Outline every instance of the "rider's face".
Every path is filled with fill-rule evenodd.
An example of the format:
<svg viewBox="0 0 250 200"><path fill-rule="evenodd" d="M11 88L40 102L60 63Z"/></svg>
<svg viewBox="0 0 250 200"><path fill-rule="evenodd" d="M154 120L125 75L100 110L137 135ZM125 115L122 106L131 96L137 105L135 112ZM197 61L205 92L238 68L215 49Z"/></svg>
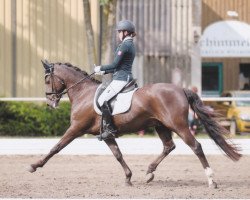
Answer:
<svg viewBox="0 0 250 200"><path fill-rule="evenodd" d="M124 35L127 35L129 33L126 31L118 31L118 36L120 41L124 41L123 40Z"/></svg>
<svg viewBox="0 0 250 200"><path fill-rule="evenodd" d="M123 31L118 31L118 37L121 42L123 38Z"/></svg>

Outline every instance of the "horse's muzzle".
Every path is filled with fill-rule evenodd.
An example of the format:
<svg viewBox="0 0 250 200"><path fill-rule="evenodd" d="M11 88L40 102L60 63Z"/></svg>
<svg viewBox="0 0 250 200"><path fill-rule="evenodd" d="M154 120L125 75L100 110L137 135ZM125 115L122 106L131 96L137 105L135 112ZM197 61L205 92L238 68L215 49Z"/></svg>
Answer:
<svg viewBox="0 0 250 200"><path fill-rule="evenodd" d="M55 101L47 100L47 106L48 106L53 109L56 109L58 106L59 101Z"/></svg>

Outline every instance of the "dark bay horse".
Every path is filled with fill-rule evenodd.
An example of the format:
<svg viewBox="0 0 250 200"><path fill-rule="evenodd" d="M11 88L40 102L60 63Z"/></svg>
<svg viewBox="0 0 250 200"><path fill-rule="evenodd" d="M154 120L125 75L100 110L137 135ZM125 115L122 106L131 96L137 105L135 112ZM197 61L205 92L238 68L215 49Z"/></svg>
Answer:
<svg viewBox="0 0 250 200"><path fill-rule="evenodd" d="M163 146L163 152L148 166L146 181L148 182L152 181L154 177L153 173L162 160L176 147L172 139L171 132L175 132L193 151L199 159L205 171L208 181L209 187L218 187L213 178L213 174L208 162L203 152L201 145L190 132L188 124L188 120L189 105L195 111L209 135L214 141L226 154L230 158L234 161L240 160L241 155L235 146L227 141L223 136L229 132L216 122L214 113L206 109L198 95L194 93L190 90L181 88L172 84L160 83L145 86L138 89L134 94L130 111L123 114L114 115L114 122L120 135L141 130L147 127L154 127L162 142ZM52 107L56 107L60 100L62 94L67 93L71 104L71 124L61 139L44 158L35 163L30 165L29 172L35 172L38 167L43 167L48 160L76 138L81 136L86 133L95 135L99 134L101 117L94 111L93 102L95 92L100 83L91 77L87 73L68 63L53 63L43 62L45 69L45 80L47 104ZM109 147L116 158L120 163L124 170L126 178L124 183L131 185L132 172L124 160L115 139L109 139L104 141Z"/></svg>

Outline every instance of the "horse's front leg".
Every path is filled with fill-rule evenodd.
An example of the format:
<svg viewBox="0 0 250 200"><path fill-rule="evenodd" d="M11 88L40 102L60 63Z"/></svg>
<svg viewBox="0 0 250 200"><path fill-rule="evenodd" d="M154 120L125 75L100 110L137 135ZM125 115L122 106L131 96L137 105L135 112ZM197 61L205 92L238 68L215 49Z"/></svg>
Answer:
<svg viewBox="0 0 250 200"><path fill-rule="evenodd" d="M132 171L131 171L126 163L123 158L123 156L115 140L116 139L108 139L106 140L105 141L105 142L109 147L111 150L113 154L120 163L124 170L126 177L125 184L129 186L132 186L131 179L132 175Z"/></svg>
<svg viewBox="0 0 250 200"><path fill-rule="evenodd" d="M79 136L78 131L79 133L78 129L74 128L74 127L72 124L67 130L61 139L50 151L44 158L33 164L31 164L28 170L28 171L32 173L35 172L38 167L42 167L46 164L48 160L60 151L72 141L77 137Z"/></svg>

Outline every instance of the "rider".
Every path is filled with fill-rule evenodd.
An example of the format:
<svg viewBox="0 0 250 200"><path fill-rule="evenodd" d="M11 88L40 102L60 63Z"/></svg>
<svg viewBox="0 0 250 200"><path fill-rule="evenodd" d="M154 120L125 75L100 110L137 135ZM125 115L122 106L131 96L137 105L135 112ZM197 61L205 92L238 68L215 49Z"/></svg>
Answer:
<svg viewBox="0 0 250 200"><path fill-rule="evenodd" d="M135 26L131 21L127 20L121 20L118 24L116 29L118 33L119 40L121 41L115 52L115 57L113 63L108 65L96 66L94 70L96 74L101 75L109 73L113 73L112 80L111 82L100 96L98 102L101 108L102 113L103 125L103 132L99 137L100 141L102 139L106 140L106 139L115 137L117 131L114 125L111 110L109 106L108 101L121 91L127 83L133 79L132 72L132 66L135 56L135 49L133 41L133 37L136 35L135 30Z"/></svg>

